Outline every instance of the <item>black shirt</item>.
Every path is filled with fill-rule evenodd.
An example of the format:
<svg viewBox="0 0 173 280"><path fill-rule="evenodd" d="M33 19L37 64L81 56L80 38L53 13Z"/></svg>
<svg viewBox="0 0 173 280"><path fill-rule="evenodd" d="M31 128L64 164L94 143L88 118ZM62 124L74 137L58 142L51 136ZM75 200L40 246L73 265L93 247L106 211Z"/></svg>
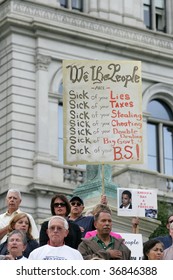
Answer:
<svg viewBox="0 0 173 280"><path fill-rule="evenodd" d="M79 244L80 244L81 240L81 231L78 225L73 222L68 220L69 228L69 232L67 236L64 240L66 245L67 245L75 249L77 249ZM48 221L45 221L41 226L40 232L39 241L40 246L46 245L48 242L49 238L46 231L47 231L48 225Z"/></svg>

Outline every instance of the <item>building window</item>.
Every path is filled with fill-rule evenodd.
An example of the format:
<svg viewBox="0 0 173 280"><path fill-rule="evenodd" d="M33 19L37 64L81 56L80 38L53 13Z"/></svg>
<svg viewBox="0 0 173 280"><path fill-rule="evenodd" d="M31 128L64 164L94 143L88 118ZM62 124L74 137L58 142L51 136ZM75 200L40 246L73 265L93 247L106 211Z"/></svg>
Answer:
<svg viewBox="0 0 173 280"><path fill-rule="evenodd" d="M154 170L169 176L173 176L173 114L171 110L168 105L160 100L152 100L149 104L147 110L150 114L148 121L148 165L149 169Z"/></svg>
<svg viewBox="0 0 173 280"><path fill-rule="evenodd" d="M150 2L152 1L148 0L144 0L143 2L144 10L144 22L147 28L150 29L151 29L151 4Z"/></svg>
<svg viewBox="0 0 173 280"><path fill-rule="evenodd" d="M60 5L65 8L67 8L73 10L82 11L83 9L83 0L60 0Z"/></svg>
<svg viewBox="0 0 173 280"><path fill-rule="evenodd" d="M157 31L166 32L166 1L164 0L143 0L144 19L144 23L148 29L156 30Z"/></svg>

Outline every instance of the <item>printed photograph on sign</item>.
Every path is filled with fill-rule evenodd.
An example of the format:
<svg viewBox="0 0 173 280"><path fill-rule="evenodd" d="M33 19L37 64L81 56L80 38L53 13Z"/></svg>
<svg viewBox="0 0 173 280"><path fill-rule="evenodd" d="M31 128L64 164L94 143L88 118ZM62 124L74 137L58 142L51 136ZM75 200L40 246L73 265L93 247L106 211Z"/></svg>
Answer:
<svg viewBox="0 0 173 280"><path fill-rule="evenodd" d="M136 163L143 163L143 140L142 127L143 123L142 114L142 98L141 75L141 61L110 61L76 60L63 60L63 114L64 128L63 132L64 150L64 163L69 165L78 164L91 164Z"/></svg>
<svg viewBox="0 0 173 280"><path fill-rule="evenodd" d="M118 188L117 191L117 214L120 216L127 216L142 217L157 218L157 210L158 212L157 205L157 190L139 189L130 189Z"/></svg>
<svg viewBox="0 0 173 280"><path fill-rule="evenodd" d="M120 209L132 209L132 192L128 190L124 190L124 192L123 190L121 194L120 205Z"/></svg>

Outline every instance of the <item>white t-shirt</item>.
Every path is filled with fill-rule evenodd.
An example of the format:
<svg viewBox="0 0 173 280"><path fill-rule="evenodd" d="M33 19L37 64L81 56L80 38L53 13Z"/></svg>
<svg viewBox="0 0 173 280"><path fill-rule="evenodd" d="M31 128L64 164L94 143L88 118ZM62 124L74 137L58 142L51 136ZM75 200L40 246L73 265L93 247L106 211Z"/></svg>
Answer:
<svg viewBox="0 0 173 280"><path fill-rule="evenodd" d="M25 213L26 212L24 212L19 209L18 210L12 213L11 215L7 212L4 213L0 215L0 229L1 229L7 226L12 218L17 214L23 212L21 213ZM30 220L32 228L32 232L31 232L34 239L38 239L39 237L39 232L35 222L33 218L30 214L26 213L27 214ZM0 244L4 242L5 240L6 242L7 236L8 235L6 235L0 240Z"/></svg>
<svg viewBox="0 0 173 280"><path fill-rule="evenodd" d="M47 244L45 245L40 247L33 250L30 254L28 258L30 260L83 260L83 258L81 254L78 250L72 248L66 245L55 247L51 246Z"/></svg>

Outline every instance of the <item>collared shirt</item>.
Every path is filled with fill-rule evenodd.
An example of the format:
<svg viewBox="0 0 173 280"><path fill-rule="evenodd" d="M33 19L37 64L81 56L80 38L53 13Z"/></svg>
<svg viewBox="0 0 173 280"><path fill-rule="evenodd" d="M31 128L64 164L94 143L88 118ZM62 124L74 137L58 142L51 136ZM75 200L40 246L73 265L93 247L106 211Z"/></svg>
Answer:
<svg viewBox="0 0 173 280"><path fill-rule="evenodd" d="M7 212L4 213L0 215L0 229L1 229L7 226L12 218L17 214L23 212L21 213L25 213L26 212L24 212L19 209L18 209L15 211L11 214L10 214ZM32 228L32 232L31 232L34 239L38 239L39 237L39 232L37 227L33 218L30 214L26 213L27 214L30 220ZM7 240L7 235L6 235L0 240L0 244L4 242L5 242L6 238Z"/></svg>
<svg viewBox="0 0 173 280"><path fill-rule="evenodd" d="M100 239L99 239L97 235L94 237L93 238L98 244L100 248L105 250L109 249L113 249L114 248L114 244L115 240L111 235L110 237L110 241L108 245L107 245Z"/></svg>

